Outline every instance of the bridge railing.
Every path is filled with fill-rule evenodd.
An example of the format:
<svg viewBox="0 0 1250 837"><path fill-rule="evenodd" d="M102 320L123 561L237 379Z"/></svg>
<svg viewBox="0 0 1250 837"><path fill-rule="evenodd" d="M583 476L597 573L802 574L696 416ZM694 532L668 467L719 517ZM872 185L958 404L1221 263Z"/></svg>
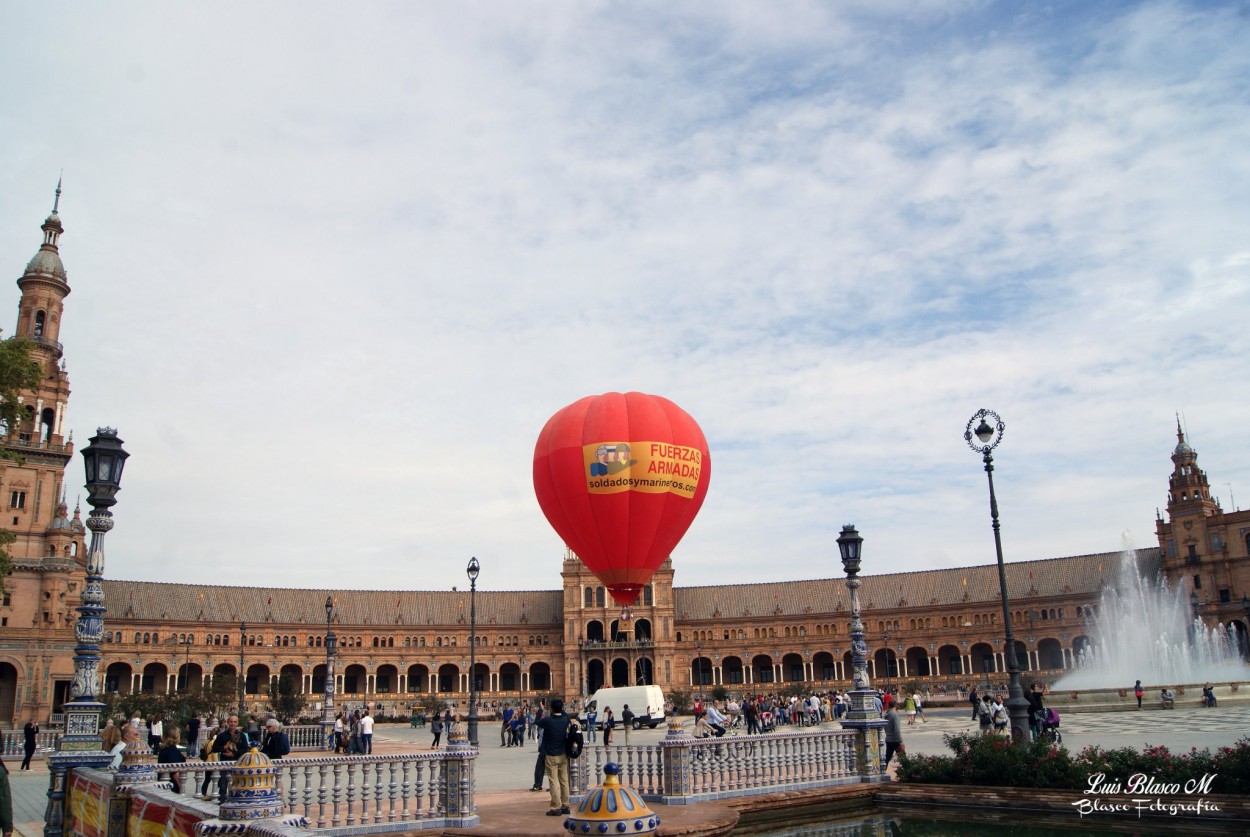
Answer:
<svg viewBox="0 0 1250 837"><path fill-rule="evenodd" d="M5 757L20 756L24 755L24 745L25 739L23 729L2 732L3 739L2 752ZM55 750L62 733L58 730L40 731L36 736L36 756L41 757L49 750Z"/></svg>

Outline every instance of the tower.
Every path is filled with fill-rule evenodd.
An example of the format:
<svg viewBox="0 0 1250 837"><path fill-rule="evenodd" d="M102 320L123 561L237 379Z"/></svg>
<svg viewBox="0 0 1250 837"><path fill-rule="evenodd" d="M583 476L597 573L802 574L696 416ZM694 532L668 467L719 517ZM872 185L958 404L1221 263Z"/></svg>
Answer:
<svg viewBox="0 0 1250 837"><path fill-rule="evenodd" d="M85 583L85 529L77 509L71 519L64 495L64 476L75 450L66 430L66 411L70 390L59 337L65 299L70 291L58 246L64 230L59 215L60 185L58 181L53 209L42 225L43 241L17 282L21 293L15 332L9 339L26 339L32 346L31 357L41 369L37 386L19 394L20 414L15 426L0 428L0 445L7 457L0 459L0 527L16 536L7 549L13 560L13 572L6 580L6 594L0 608L0 625L9 644L0 657L0 726L19 726L29 717L46 723L68 697L74 668L67 650L72 644L76 612Z"/></svg>

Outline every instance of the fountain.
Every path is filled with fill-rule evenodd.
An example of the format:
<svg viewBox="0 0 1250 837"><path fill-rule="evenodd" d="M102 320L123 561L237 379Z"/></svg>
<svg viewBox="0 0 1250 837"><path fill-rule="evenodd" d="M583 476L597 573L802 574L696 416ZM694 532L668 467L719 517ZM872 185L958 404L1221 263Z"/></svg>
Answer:
<svg viewBox="0 0 1250 837"><path fill-rule="evenodd" d="M1193 614L1188 596L1180 586L1173 587L1161 576L1150 577L1142 574L1131 537L1126 531L1116 583L1103 591L1097 611L1091 622L1093 643L1079 650L1074 671L1060 678L1054 685L1054 691L1130 688L1137 679L1149 688L1211 682L1250 681L1250 667L1243 662L1245 637L1239 637L1234 625L1207 627Z"/></svg>

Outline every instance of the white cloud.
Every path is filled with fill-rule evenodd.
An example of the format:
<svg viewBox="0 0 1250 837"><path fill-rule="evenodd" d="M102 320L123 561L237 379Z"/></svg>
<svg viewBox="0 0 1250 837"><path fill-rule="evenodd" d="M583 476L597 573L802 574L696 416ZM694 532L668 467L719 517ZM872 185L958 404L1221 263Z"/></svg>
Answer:
<svg viewBox="0 0 1250 837"><path fill-rule="evenodd" d="M1013 6L740 4L710 7L568 4L221 7L192 13L159 5L104 10L13 8L0 51L8 86L0 247L16 276L33 251L56 171L66 167L63 252L72 283L64 330L79 443L99 424L117 425L133 454L110 542L110 575L280 585L451 587L476 553L490 588L554 587L562 552L529 487L533 443L548 415L584 394L635 388L669 396L701 422L712 446L713 481L706 506L673 559L682 584L806 577L835 571L837 528L855 520L867 539L866 567L897 570L992 560L983 471L961 437L966 418L983 405L1000 411L1009 427L995 470L1009 560L1115 549L1126 527L1145 545L1166 489L1174 410L1184 410L1216 494L1248 474L1237 432L1248 412L1230 393L1246 373L1248 124L1244 114L1246 21L1229 8L1174 4L1016 16Z"/></svg>

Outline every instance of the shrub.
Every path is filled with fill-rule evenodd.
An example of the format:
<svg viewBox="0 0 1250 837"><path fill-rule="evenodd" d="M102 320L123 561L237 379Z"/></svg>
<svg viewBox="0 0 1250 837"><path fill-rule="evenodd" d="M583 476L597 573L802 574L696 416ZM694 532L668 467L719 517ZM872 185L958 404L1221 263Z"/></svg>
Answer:
<svg viewBox="0 0 1250 837"><path fill-rule="evenodd" d="M1205 775L1216 774L1209 791L1221 794L1250 794L1250 738L1243 738L1231 747L1223 747L1213 754L1210 750L1193 748L1188 753L1174 754L1163 746L1148 746L1140 752L1131 748L1104 750L1098 747L1087 747L1074 757L1064 748L1043 740L1014 746L1005 737L976 733L943 736L953 756L899 755L898 780L906 782L1059 789L1087 789L1090 776L1102 774L1106 785L1118 784L1126 790L1131 776L1141 774L1160 784L1198 783Z"/></svg>

